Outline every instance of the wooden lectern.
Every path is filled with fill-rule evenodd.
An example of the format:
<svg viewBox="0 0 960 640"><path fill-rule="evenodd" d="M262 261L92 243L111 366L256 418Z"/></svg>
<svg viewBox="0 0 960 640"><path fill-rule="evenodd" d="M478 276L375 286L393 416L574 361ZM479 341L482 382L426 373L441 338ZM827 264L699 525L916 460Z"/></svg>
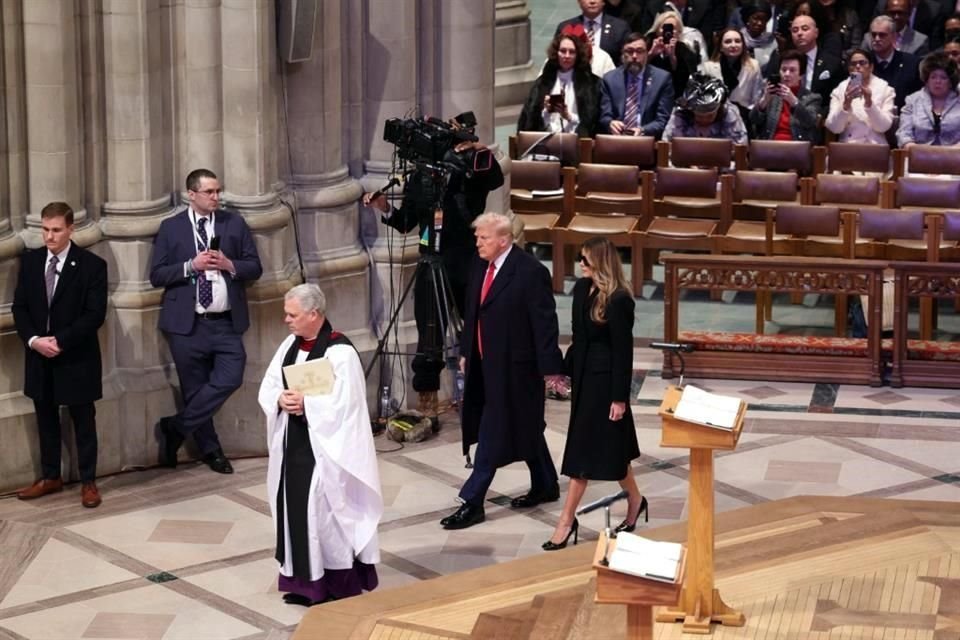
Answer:
<svg viewBox="0 0 960 640"><path fill-rule="evenodd" d="M599 604L623 604L627 606L626 640L653 640L653 618L652 607L658 605L675 605L680 595L686 563L686 552L682 555L677 583L671 583L648 579L614 571L602 563L602 559L613 551L617 539L612 539L607 550L606 534L603 534L598 542L593 563L597 576L595 602Z"/></svg>
<svg viewBox="0 0 960 640"><path fill-rule="evenodd" d="M683 622L683 633L709 634L711 622L731 626L742 626L746 623L744 615L725 604L714 586L714 481L713 449L733 450L736 446L742 430L746 404L742 402L732 430L710 427L674 418L674 412L681 395L681 389L671 385L667 390L659 410L662 421L661 446L671 448L690 448L690 474L689 485L687 550L689 571L675 608L669 608L659 613L656 618L658 622Z"/></svg>

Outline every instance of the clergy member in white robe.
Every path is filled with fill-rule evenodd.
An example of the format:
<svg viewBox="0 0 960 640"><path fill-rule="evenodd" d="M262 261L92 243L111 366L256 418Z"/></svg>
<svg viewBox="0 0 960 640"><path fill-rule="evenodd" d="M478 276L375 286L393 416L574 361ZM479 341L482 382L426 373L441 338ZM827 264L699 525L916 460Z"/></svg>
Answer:
<svg viewBox="0 0 960 640"><path fill-rule="evenodd" d="M366 387L359 356L347 337L333 331L325 316L325 297L316 284L301 284L288 291L284 301L285 321L292 334L280 345L265 374L259 393L259 403L266 416L269 457L267 476L268 493L277 534L276 557L280 567L279 590L284 593L285 602L307 606L372 590L378 582L374 563L380 562L377 528L384 509L365 391ZM330 362L335 377L331 393L322 395L307 395L288 389L282 367L322 357Z"/></svg>

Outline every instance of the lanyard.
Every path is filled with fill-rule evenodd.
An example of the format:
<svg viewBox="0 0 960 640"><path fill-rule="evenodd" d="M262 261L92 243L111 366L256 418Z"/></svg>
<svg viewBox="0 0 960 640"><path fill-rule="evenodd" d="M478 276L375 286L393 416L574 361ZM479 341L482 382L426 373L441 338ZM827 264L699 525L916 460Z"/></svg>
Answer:
<svg viewBox="0 0 960 640"><path fill-rule="evenodd" d="M193 234L195 239L195 245L197 248L197 253L207 250L207 244L204 242L199 234L197 222L198 217L196 213L191 207L189 210L189 216L191 220ZM207 219L207 233L208 241L215 236L214 229L214 218L215 212L211 212Z"/></svg>

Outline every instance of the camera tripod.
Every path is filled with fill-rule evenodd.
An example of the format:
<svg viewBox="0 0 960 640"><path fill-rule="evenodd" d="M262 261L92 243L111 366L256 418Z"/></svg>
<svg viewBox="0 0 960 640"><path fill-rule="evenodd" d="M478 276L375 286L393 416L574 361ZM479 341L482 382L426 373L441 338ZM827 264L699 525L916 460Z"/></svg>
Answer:
<svg viewBox="0 0 960 640"><path fill-rule="evenodd" d="M448 274L439 254L422 254L418 260L415 272L405 287L373 355L364 372L367 378L378 360L383 354L402 355L410 355L427 358L443 363L449 368L457 368L457 343L463 324L452 290ZM418 323L418 350L412 353L400 351L387 351L386 345L405 301L416 286L426 287L428 302L421 310L425 315L422 328ZM381 406L381 413L386 409Z"/></svg>

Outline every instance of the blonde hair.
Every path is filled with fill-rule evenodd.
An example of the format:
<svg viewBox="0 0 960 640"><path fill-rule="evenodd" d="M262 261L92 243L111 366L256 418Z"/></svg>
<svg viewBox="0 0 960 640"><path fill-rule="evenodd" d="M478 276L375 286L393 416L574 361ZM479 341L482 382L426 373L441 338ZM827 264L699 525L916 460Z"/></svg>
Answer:
<svg viewBox="0 0 960 640"><path fill-rule="evenodd" d="M590 312L591 319L601 324L606 322L605 312L607 304L614 293L619 290L631 291L629 280L624 275L621 261L615 246L605 237L595 237L589 239L582 245L581 252L587 260L591 270L593 283L598 292Z"/></svg>
<svg viewBox="0 0 960 640"><path fill-rule="evenodd" d="M646 33L654 38L658 37L660 31L663 24L669 19L675 20L679 29L674 35L678 40L684 31L684 24L680 13L670 10L666 10L657 15L651 27Z"/></svg>
<svg viewBox="0 0 960 640"><path fill-rule="evenodd" d="M477 217L470 226L475 229L482 227L492 227L497 235L512 236L512 228L513 224L511 220L507 215L497 212L486 212Z"/></svg>

